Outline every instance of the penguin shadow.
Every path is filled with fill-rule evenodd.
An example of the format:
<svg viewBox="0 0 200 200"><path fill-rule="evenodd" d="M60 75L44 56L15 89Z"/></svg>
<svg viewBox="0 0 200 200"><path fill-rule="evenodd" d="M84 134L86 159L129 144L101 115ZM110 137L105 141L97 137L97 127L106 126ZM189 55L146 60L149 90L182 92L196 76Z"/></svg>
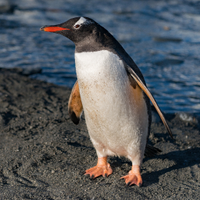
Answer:
<svg viewBox="0 0 200 200"><path fill-rule="evenodd" d="M144 179L143 187L146 187L152 184L160 182L159 181L159 177L164 174L170 172L174 170L177 170L193 166L193 165L198 164L200 163L200 148L198 147L190 149L181 150L170 152L169 153L155 156L154 158L159 159L166 160L173 160L176 164L170 167L167 167L160 170L151 172L147 172L143 174L142 175L143 181ZM145 158L143 162L144 163L152 158Z"/></svg>

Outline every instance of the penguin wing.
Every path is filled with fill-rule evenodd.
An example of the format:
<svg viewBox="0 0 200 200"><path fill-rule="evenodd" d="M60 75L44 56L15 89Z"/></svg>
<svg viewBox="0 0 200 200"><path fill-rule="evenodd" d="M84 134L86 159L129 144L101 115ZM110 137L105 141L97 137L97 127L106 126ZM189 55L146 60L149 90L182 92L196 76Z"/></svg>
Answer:
<svg viewBox="0 0 200 200"><path fill-rule="evenodd" d="M168 132L171 137L172 139L173 137L171 130L168 125L165 118L160 109L156 101L146 86L140 78L130 66L124 62L125 68L130 77L136 81L136 82L143 91L148 97L151 101L159 115Z"/></svg>
<svg viewBox="0 0 200 200"><path fill-rule="evenodd" d="M80 95L78 81L76 81L72 89L72 91L69 98L68 105L68 110L70 117L74 124L78 124L80 120L80 119L83 109L82 103Z"/></svg>

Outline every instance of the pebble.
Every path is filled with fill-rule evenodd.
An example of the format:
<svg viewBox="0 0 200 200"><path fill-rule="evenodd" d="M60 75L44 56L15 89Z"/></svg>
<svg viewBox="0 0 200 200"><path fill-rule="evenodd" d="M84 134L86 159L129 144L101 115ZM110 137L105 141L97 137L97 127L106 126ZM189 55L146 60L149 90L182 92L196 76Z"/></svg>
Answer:
<svg viewBox="0 0 200 200"><path fill-rule="evenodd" d="M181 113L180 112L179 117L182 121L189 122L193 121L194 117L190 114L185 113Z"/></svg>

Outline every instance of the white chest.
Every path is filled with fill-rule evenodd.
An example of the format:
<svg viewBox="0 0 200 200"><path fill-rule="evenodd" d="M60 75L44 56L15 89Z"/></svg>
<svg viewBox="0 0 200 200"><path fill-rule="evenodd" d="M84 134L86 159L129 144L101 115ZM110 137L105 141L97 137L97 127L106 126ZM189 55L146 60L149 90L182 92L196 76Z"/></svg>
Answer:
<svg viewBox="0 0 200 200"><path fill-rule="evenodd" d="M117 55L116 55L111 52L105 50L101 50L103 51L91 52L75 53L75 58L77 75L80 80L84 79L84 81L87 80L90 82L95 81L99 82L100 81L107 81L115 79L120 77L123 76L125 77L126 73L122 62Z"/></svg>
<svg viewBox="0 0 200 200"><path fill-rule="evenodd" d="M127 73L122 62L117 55L105 50L104 51L81 53L75 53L75 59L77 75L83 107L85 114L86 122L89 133L95 147L100 152L101 156L107 151L112 152L118 155L127 155L129 150L124 147L129 143L134 146L135 141L141 141L140 135L144 133L143 137L146 138L148 125L147 112L147 108L143 96L143 94L140 88L133 89L130 85Z"/></svg>
<svg viewBox="0 0 200 200"><path fill-rule="evenodd" d="M126 92L127 89L128 77L122 62L117 55L105 50L101 50L103 51L84 53L75 53L76 70L82 99L85 109L87 105L90 101L90 107L91 105L91 100L94 106L96 106L96 101L100 101L99 104L104 103L110 99L110 102L117 98L119 100L121 99L122 93Z"/></svg>

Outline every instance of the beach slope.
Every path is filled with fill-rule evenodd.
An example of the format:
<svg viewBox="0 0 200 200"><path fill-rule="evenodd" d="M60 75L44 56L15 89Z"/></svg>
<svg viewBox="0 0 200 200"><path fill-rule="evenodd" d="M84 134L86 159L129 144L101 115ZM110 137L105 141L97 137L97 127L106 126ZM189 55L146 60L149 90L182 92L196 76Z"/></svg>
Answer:
<svg viewBox="0 0 200 200"><path fill-rule="evenodd" d="M200 199L200 144L199 119L196 115L182 113L176 114L165 114L174 135L176 141L172 141L166 132L166 130L155 113L149 143L162 150L160 154L152 158L145 158L141 167L141 172L143 180L143 186L140 188L136 186L126 187L124 180L120 180L131 168L131 164L128 159L115 157L108 158L114 173L107 178L102 177L92 180L83 174L85 170L95 165L97 160L96 153L89 138L84 119L83 118L78 126L74 125L69 118L67 107L70 90L71 89L32 79L23 75L21 69L0 69L0 199L46 199L50 200L65 199L142 199Z"/></svg>

